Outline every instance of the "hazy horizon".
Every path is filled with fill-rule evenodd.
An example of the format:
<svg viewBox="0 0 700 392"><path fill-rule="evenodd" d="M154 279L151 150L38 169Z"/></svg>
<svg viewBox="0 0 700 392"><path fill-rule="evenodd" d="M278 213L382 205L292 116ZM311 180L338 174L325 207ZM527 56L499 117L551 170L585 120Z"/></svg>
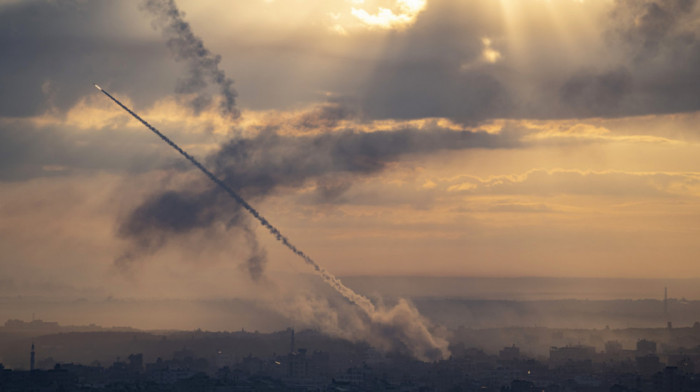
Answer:
<svg viewBox="0 0 700 392"><path fill-rule="evenodd" d="M688 327L700 319L695 316L700 310L699 282L693 279L669 280L531 278L469 278L341 277L348 286L376 301L393 303L399 298L407 298L433 323L454 329L459 327L474 328L535 327L564 328L663 328L669 320L679 327ZM33 296L9 296L2 294L0 299L5 319L57 321L63 325L84 325L95 324L107 327L131 327L147 330L195 330L232 331L241 330L271 332L293 326L316 329L317 325L292 313L280 312L275 298L238 297L178 298L81 297ZM308 290L331 298L334 294L313 275L303 275ZM669 288L669 315L664 314L663 296L665 287Z"/></svg>

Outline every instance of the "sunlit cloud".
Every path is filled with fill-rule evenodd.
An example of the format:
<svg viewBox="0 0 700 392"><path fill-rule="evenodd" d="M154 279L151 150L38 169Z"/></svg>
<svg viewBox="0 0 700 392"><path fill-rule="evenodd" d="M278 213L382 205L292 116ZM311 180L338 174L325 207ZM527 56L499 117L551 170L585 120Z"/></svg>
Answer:
<svg viewBox="0 0 700 392"><path fill-rule="evenodd" d="M631 172L610 170L602 171L596 171L569 169L534 169L523 173L495 176L484 178L465 176L451 185L445 183L447 192L466 192L471 194L534 195L546 196L567 194L574 195L583 195L629 197L633 195L637 197L697 196L700 189L700 172Z"/></svg>
<svg viewBox="0 0 700 392"><path fill-rule="evenodd" d="M483 48L482 53L482 57L486 62L491 63L495 63L503 57L501 53L493 48L491 39L484 37L482 40Z"/></svg>
<svg viewBox="0 0 700 392"><path fill-rule="evenodd" d="M427 0L396 0L395 6L397 13L391 9L382 7L378 7L377 13L371 13L362 8L352 8L351 13L364 24L370 27L384 29L399 29L407 27L414 23L417 17L426 6Z"/></svg>

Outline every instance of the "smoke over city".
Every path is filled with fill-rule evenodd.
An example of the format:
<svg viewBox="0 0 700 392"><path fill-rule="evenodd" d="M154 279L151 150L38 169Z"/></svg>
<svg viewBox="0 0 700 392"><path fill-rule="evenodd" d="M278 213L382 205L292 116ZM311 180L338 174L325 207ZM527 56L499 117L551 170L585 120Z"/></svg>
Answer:
<svg viewBox="0 0 700 392"><path fill-rule="evenodd" d="M268 256L258 241L250 219L256 220L280 242L309 265L332 287L345 298L363 310L359 322L362 340L372 336L380 347L410 352L416 357L429 360L448 355L446 339L434 334L435 330L407 300L401 300L394 306L375 306L369 299L354 292L293 244L274 226L245 200L263 200L277 190L298 188L307 185L315 186L318 199L324 202L331 202L352 186L354 179L379 173L392 163L409 156L416 156L444 150L511 148L519 145L518 138L507 132L496 134L480 131L453 130L434 123L420 127L404 126L397 128L368 132L350 127L338 127L344 119L359 119L360 114L343 100L329 102L302 116L296 124L301 130L321 129L326 131L306 135L297 133L285 134L274 125L257 127L253 136L232 138L205 159L206 166L212 168L211 172L202 164L108 93L102 91L179 152L211 179L215 185L196 182L179 189L168 189L152 194L123 218L118 227L118 235L129 242L128 249L115 259L115 265L125 271L132 269L137 260L151 256L171 241L194 232L206 232L214 227L224 227L234 241L247 249L245 266L251 278L256 281L263 278ZM233 82L219 67L220 57L210 52L193 32L172 0L146 0L142 8L154 18L154 25L163 31L169 48L178 61L185 61L189 67L187 76L179 81L177 92L185 96L196 113L210 106L213 100L207 88L211 83L219 87L221 113L237 119L239 112L235 105L236 92L232 88Z"/></svg>
<svg viewBox="0 0 700 392"><path fill-rule="evenodd" d="M390 309L378 308L367 298L357 293L345 285L333 275L322 267L294 244L234 190L206 168L202 164L162 133L99 86L94 85L102 92L183 156L208 177L216 185L248 212L282 244L312 267L315 272L330 286L343 297L360 308L369 319L369 325L375 327L372 335L386 336L392 349L408 351L421 360L435 360L444 358L448 355L447 342L444 338L432 335L427 325L427 320L422 318L415 308L411 306L405 301L400 301L398 305ZM209 219L205 216L199 215L192 223L198 225L206 223ZM174 230L179 232L182 228L179 221L175 226ZM251 268L251 273L255 277L256 269ZM167 214L156 214L159 216L169 218ZM168 199L173 199L170 193ZM190 206L186 210L193 210Z"/></svg>

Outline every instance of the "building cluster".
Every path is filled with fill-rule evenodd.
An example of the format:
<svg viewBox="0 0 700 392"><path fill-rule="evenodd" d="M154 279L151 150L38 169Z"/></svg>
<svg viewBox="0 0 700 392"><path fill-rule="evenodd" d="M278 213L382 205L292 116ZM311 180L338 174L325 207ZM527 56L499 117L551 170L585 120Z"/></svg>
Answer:
<svg viewBox="0 0 700 392"><path fill-rule="evenodd" d="M700 376L695 369L700 366L700 346L660 352L655 342L643 339L638 341L635 348L627 350L617 341L606 341L604 350L599 352L592 346L572 345L551 348L548 358L529 358L515 346L505 347L496 355L490 355L481 350L457 344L450 347L453 355L448 359L431 363L422 362L398 353L384 354L362 343L345 354L294 348L293 331L289 353L264 357L248 355L238 359L219 348L208 358L197 357L193 351L186 349L175 351L170 359L157 359L151 363L144 363L143 354L133 354L106 367L96 364L57 363L51 370L34 369L34 347L30 355L30 371L4 369L0 364L0 391L210 391L215 392L292 390L297 391L533 391L666 391L676 392L700 391Z"/></svg>

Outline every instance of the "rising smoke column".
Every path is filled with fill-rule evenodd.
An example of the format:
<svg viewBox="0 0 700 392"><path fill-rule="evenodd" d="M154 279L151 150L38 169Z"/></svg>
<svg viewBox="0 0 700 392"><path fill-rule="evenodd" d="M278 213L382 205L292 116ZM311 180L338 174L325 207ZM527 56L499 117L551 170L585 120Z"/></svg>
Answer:
<svg viewBox="0 0 700 392"><path fill-rule="evenodd" d="M239 117L240 113L235 106L235 100L237 93L233 88L233 80L225 75L224 71L218 67L222 57L209 51L204 45L203 41L192 32L189 24L183 18L184 14L178 10L174 0L146 0L141 4L145 10L155 17L154 24L160 28L168 39L167 44L177 60L187 62L189 69L189 78L179 80L176 92L186 94L197 94L189 103L197 113L209 104L211 97L204 91L209 83L217 85L223 98L220 108L222 114L235 118Z"/></svg>
<svg viewBox="0 0 700 392"><path fill-rule="evenodd" d="M141 8L153 17L153 26L161 31L167 40L167 45L177 62L184 62L187 66L187 75L179 79L175 90L178 94L182 94L191 108L198 113L210 105L212 100L211 89L216 88L220 92L219 110L222 115L234 119L239 117L240 113L236 107L237 93L233 87L234 81L219 67L221 56L210 51L199 37L194 34L189 23L184 20L185 14L179 10L174 0L142 0ZM210 212L204 211L193 220L187 216L187 210L193 215L197 215L197 208L194 195L179 195L171 193L154 197L148 200L148 204L135 211L143 214L144 221L157 225L167 213L162 207L168 205L179 211L186 211L177 215L201 229L214 220ZM170 217L166 217L167 227L160 226L160 232L140 222L132 221L120 228L120 235L128 236L133 233L139 233L139 239L133 248L116 259L115 264L128 270L129 265L141 254L153 252L166 242L164 231L181 232L182 225ZM266 261L266 254L259 244L247 218L243 217L227 225L241 230L250 252L246 265L252 279L257 281L262 277ZM213 197L208 194L204 198Z"/></svg>

